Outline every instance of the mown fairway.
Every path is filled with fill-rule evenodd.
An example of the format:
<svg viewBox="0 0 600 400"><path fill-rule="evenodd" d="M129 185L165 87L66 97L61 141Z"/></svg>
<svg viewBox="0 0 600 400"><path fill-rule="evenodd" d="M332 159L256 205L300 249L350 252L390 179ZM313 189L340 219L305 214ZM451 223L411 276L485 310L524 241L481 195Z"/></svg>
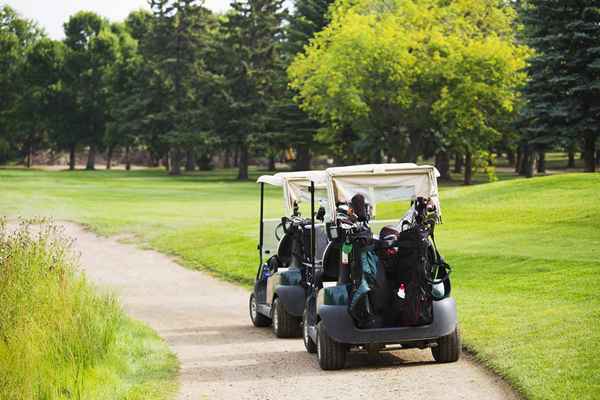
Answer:
<svg viewBox="0 0 600 400"><path fill-rule="evenodd" d="M600 174L570 174L524 180L514 180L470 187L449 187L441 190L444 224L437 229L438 246L454 269L453 281L465 344L494 369L505 376L530 399L593 399L600 395L600 358L597 353L600 343L600 275ZM165 177L163 171L123 172L48 172L0 169L0 214L31 216L41 215L83 223L103 234L130 233L133 240L179 256L184 264L196 268L205 268L223 277L246 285L251 284L257 265L258 186L253 183L236 183L231 172L218 172L178 178ZM276 218L281 206L280 192L268 189L267 213ZM405 210L403 206L380 208L380 217L396 217Z"/></svg>

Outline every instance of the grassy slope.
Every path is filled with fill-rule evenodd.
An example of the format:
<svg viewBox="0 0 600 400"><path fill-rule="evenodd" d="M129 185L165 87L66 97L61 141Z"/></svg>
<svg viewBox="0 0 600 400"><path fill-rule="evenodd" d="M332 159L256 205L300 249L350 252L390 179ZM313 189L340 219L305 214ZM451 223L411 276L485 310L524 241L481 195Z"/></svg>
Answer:
<svg viewBox="0 0 600 400"><path fill-rule="evenodd" d="M528 397L535 399L596 398L600 393L600 358L597 350L600 345L600 278L597 272L600 257L600 175L573 174L522 180L515 180L471 187L451 187L441 190L445 224L438 228L438 246L455 269L454 284L465 342L485 362L505 376ZM221 172L182 178L167 178L160 172L36 172L0 170L0 214L50 215L85 223L102 233L132 232L157 249L178 255L189 266L209 269L226 278L246 284L251 282L256 266L256 247L258 191L255 183L234 183L232 173ZM267 214L277 216L281 201L278 191L268 190ZM393 217L401 210L380 207L381 217Z"/></svg>

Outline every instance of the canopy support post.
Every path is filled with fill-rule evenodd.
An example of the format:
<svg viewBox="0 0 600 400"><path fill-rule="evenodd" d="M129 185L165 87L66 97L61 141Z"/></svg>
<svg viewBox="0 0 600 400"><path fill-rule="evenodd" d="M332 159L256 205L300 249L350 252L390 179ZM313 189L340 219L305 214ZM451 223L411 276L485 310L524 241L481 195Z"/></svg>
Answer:
<svg viewBox="0 0 600 400"><path fill-rule="evenodd" d="M315 258L316 248L315 250L316 245L315 222L315 186L313 181L311 180L310 188L311 198L311 266L312 270L311 283L313 286L317 283L314 282L316 262Z"/></svg>
<svg viewBox="0 0 600 400"><path fill-rule="evenodd" d="M260 182L260 205L259 238L259 242L258 246L259 256L259 266L262 266L263 262L263 247L264 225L263 219L264 213L264 182Z"/></svg>

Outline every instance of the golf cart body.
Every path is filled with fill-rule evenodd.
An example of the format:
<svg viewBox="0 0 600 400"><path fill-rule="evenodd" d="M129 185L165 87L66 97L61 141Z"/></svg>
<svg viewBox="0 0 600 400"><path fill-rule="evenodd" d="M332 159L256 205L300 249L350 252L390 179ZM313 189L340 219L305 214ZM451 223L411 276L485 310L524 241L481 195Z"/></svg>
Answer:
<svg viewBox="0 0 600 400"><path fill-rule="evenodd" d="M260 261L250 302L250 316L255 326L267 326L277 319L273 324L274 333L280 338L300 335L300 324L305 302L307 287L305 269L312 259L311 244L313 227L318 232L314 236L317 240L317 251L324 249L327 239L324 229L324 224L313 224L310 218L303 218L300 212L301 203L308 204L311 197L311 182L318 182L315 192L320 196L322 204L327 202L324 170L299 172L280 173L270 176L262 176L258 179L261 189L260 237L258 247ZM264 184L283 188L285 216L277 219L264 219ZM323 205L322 215L327 210Z"/></svg>
<svg viewBox="0 0 600 400"><path fill-rule="evenodd" d="M305 345L309 352L318 352L319 362L323 369L343 369L347 350L351 349L378 350L418 347L431 347L435 359L441 362L455 361L460 353L455 300L450 295L450 268L439 254L434 241L434 226L442 219L437 183L438 171L433 167L406 163L362 165L327 169L328 217L326 231L330 239L321 262L317 259L307 274L311 279L305 308L303 334ZM409 211L394 220L376 220L377 208L387 202L411 201Z"/></svg>

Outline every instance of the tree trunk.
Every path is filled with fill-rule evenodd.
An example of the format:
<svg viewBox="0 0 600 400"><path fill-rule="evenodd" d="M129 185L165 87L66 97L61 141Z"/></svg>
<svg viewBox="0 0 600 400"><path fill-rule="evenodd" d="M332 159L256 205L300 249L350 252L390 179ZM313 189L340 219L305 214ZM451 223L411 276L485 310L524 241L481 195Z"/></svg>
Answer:
<svg viewBox="0 0 600 400"><path fill-rule="evenodd" d="M470 151L471 150L467 151L466 151L465 155L464 176L464 184L467 185L471 185L472 183L472 155Z"/></svg>
<svg viewBox="0 0 600 400"><path fill-rule="evenodd" d="M311 157L310 148L308 144L304 144L296 146L296 158L294 168L297 171L305 171L310 170L311 166Z"/></svg>
<svg viewBox="0 0 600 400"><path fill-rule="evenodd" d="M568 151L568 161L567 168L575 168L575 150L572 148L571 147Z"/></svg>
<svg viewBox="0 0 600 400"><path fill-rule="evenodd" d="M211 160L212 162L212 157L209 153L204 153L198 157L197 162L198 168L202 171L208 171L212 169Z"/></svg>
<svg viewBox="0 0 600 400"><path fill-rule="evenodd" d="M410 142L407 151L405 159L407 163L408 162L416 163L418 156L420 152L423 137L422 132L414 130L409 134L410 138Z"/></svg>
<svg viewBox="0 0 600 400"><path fill-rule="evenodd" d="M126 145L125 152L125 167L127 171L130 171L131 169L130 149L130 145Z"/></svg>
<svg viewBox="0 0 600 400"><path fill-rule="evenodd" d="M527 144L522 146L521 155L521 161L520 159L518 174L522 176L526 176L526 166L529 162L530 155L527 148Z"/></svg>
<svg viewBox="0 0 600 400"><path fill-rule="evenodd" d="M106 169L109 170L110 170L112 166L112 161L114 145L109 145L107 150Z"/></svg>
<svg viewBox="0 0 600 400"><path fill-rule="evenodd" d="M76 156L76 146L75 144L71 144L69 150L69 170L75 170Z"/></svg>
<svg viewBox="0 0 600 400"><path fill-rule="evenodd" d="M595 133L589 132L584 137L584 172L596 172L596 162L595 158L596 152L596 137Z"/></svg>
<svg viewBox="0 0 600 400"><path fill-rule="evenodd" d="M508 163L509 167L514 167L515 165L515 154L514 150L510 149L508 149L506 153Z"/></svg>
<svg viewBox="0 0 600 400"><path fill-rule="evenodd" d="M195 170L195 159L194 154L192 150L188 150L186 153L186 165L185 167L187 172L191 172Z"/></svg>
<svg viewBox="0 0 600 400"><path fill-rule="evenodd" d="M531 146L526 144L523 148L523 152L520 171L519 170L519 174L528 178L533 177L535 169L534 170L535 160L535 153L532 151Z"/></svg>
<svg viewBox="0 0 600 400"><path fill-rule="evenodd" d="M273 155L269 155L268 160L268 171L275 171L276 169L276 163L275 156Z"/></svg>
<svg viewBox="0 0 600 400"><path fill-rule="evenodd" d="M600 149L597 149L596 152L596 166L600 166Z"/></svg>
<svg viewBox="0 0 600 400"><path fill-rule="evenodd" d="M181 161L182 157L181 150L177 147L175 147L171 149L170 154L170 162L169 175L181 175Z"/></svg>
<svg viewBox="0 0 600 400"><path fill-rule="evenodd" d="M459 153L455 153L455 159L454 168L453 172L459 174L463 172L463 167L464 159L463 155Z"/></svg>
<svg viewBox="0 0 600 400"><path fill-rule="evenodd" d="M92 144L89 148L88 157L86 165L86 170L95 170L95 166L96 148L96 144Z"/></svg>
<svg viewBox="0 0 600 400"><path fill-rule="evenodd" d="M29 144L27 148L26 165L27 168L31 168L32 166L33 149L33 145L31 144Z"/></svg>
<svg viewBox="0 0 600 400"><path fill-rule="evenodd" d="M450 171L450 161L448 152L442 151L435 154L435 161L436 167L440 173L440 179L445 180L451 180Z"/></svg>
<svg viewBox="0 0 600 400"><path fill-rule="evenodd" d="M522 147L520 144L517 149L516 159L515 164L515 171L516 173L520 173L521 169L521 165L523 160L523 154Z"/></svg>
<svg viewBox="0 0 600 400"><path fill-rule="evenodd" d="M239 147L236 146L236 147L234 151L233 160L233 166L234 168L238 168L239 164Z"/></svg>
<svg viewBox="0 0 600 400"><path fill-rule="evenodd" d="M226 148L223 155L223 168L227 169L231 168L231 162L230 158L231 156L231 152L230 148Z"/></svg>
<svg viewBox="0 0 600 400"><path fill-rule="evenodd" d="M242 143L239 148L238 155L239 155L238 166L238 180L248 180L248 149L246 143Z"/></svg>
<svg viewBox="0 0 600 400"><path fill-rule="evenodd" d="M538 157L537 168L537 172L541 174L545 174L546 172L546 166L545 151L538 151Z"/></svg>

